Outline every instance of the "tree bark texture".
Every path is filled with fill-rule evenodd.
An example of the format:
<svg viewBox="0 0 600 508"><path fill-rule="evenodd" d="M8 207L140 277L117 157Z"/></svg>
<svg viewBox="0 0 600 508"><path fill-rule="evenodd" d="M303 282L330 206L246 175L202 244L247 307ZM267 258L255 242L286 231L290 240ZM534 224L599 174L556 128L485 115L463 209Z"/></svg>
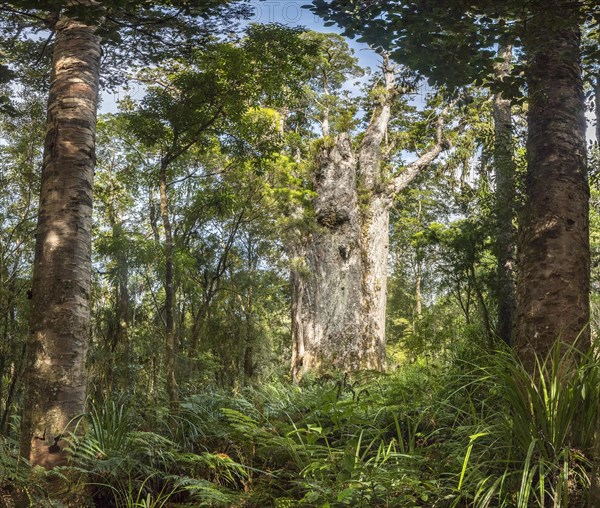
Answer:
<svg viewBox="0 0 600 508"><path fill-rule="evenodd" d="M376 355L372 357L367 354L369 340L364 320L362 296L363 254L361 248L361 228L356 181L356 159L348 134L342 134L329 146L323 148L318 158L313 184L318 194L314 203L316 230L312 235L302 258L298 259L292 276L293 298L293 375L297 380L305 371L358 370L365 368L383 368L385 360Z"/></svg>
<svg viewBox="0 0 600 508"><path fill-rule="evenodd" d="M494 144L494 165L496 180L495 199L496 241L495 245L497 261L497 311L498 315L497 332L498 337L507 344L512 344L512 337L515 309L515 263L517 232L514 224L515 212L515 174L516 166L513 156L513 131L511 102L499 93L495 95L493 108L495 137ZM510 45L499 49L498 56L504 60L496 66L496 78L501 79L509 74L512 53Z"/></svg>
<svg viewBox="0 0 600 508"><path fill-rule="evenodd" d="M596 142L600 150L600 73L595 76L594 95L595 108L596 126L595 132L596 138Z"/></svg>
<svg viewBox="0 0 600 508"><path fill-rule="evenodd" d="M168 208L168 197L166 163L162 161L159 173L160 201L160 211L163 224L165 239L164 247L165 259L165 363L166 387L170 408L175 411L178 409L179 402L176 378L175 373L175 348L174 315L173 260L173 240L171 223Z"/></svg>
<svg viewBox="0 0 600 508"><path fill-rule="evenodd" d="M553 3L552 8L534 14L530 20L524 42L528 58L527 73L529 100L527 152L528 162L526 185L526 200L521 218L518 242L518 263L515 349L526 366L534 370L534 354L546 354L557 339L570 343L577 342L578 347L585 349L589 343L589 305L590 269L588 210L589 194L586 171L585 110L580 61L580 34L575 4L561 0Z"/></svg>
<svg viewBox="0 0 600 508"><path fill-rule="evenodd" d="M86 394L86 374L85 363L90 331L91 238L92 214L92 184L95 161L95 133L101 49L101 41L94 26L62 16L56 24L56 37L52 67L42 172L41 190L32 285L32 305L28 351L27 387L22 422L21 453L34 464L49 468L64 463L66 457L62 437L70 428L74 418L83 413Z"/></svg>
<svg viewBox="0 0 600 508"><path fill-rule="evenodd" d="M386 68L382 103L375 109L359 148L355 149L348 134L323 139L313 176L315 224L314 230L296 245L291 276L292 292L292 375L296 381L308 372L327 373L334 371L386 370L385 329L390 208L397 193L403 189L442 152L442 123L438 122L435 144L424 154L394 177L384 172L383 153L394 90L393 71Z"/></svg>

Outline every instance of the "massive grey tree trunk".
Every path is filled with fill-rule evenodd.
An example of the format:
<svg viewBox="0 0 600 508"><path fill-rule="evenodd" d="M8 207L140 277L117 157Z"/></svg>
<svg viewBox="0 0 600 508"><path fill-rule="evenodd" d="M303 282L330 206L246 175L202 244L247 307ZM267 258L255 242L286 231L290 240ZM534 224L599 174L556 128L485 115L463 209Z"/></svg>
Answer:
<svg viewBox="0 0 600 508"><path fill-rule="evenodd" d="M495 246L497 261L497 311L498 315L497 330L497 336L507 344L511 344L515 309L515 269L514 265L516 252L516 229L513 222L515 213L515 174L516 166L513 156L513 133L512 110L510 100L503 97L501 93L496 93L493 105L495 138L494 145L494 165L496 181L495 198L496 238ZM512 53L511 46L499 48L498 56L504 60L496 65L496 78L501 79L507 76L509 72Z"/></svg>
<svg viewBox="0 0 600 508"><path fill-rule="evenodd" d="M357 370L361 368L383 368L382 360L378 356L366 357L366 330L363 315L363 255L361 247L361 229L356 176L356 159L348 134L342 134L334 140L332 144L322 149L317 161L318 168L312 178L317 195L314 204L316 227L303 251L297 253L292 276L293 298L293 376L297 379L308 370Z"/></svg>
<svg viewBox="0 0 600 508"><path fill-rule="evenodd" d="M325 138L316 161L316 169L313 175L315 226L311 234L294 248L292 267L292 333L293 337L292 374L296 381L309 371L318 372L372 370L386 370L385 329L389 232L389 213L395 196L438 156L443 147L443 115L438 119L435 141L428 151L394 177L388 174L383 165L385 139L390 118L394 89L393 71L387 67L381 102L374 112L359 148L355 149L348 134L340 134L333 139Z"/></svg>
<svg viewBox="0 0 600 508"><path fill-rule="evenodd" d="M517 304L515 346L517 353L530 369L534 369L534 353L546 353L557 339L572 343L579 337L578 346L585 349L589 343L589 310L590 266L588 213L589 193L586 171L585 110L580 61L580 31L576 3L558 0L549 9L533 13L524 41L528 59L527 76L529 101L527 150L528 166L526 185L526 200L520 223L518 246Z"/></svg>
<svg viewBox="0 0 600 508"><path fill-rule="evenodd" d="M50 468L65 461L63 435L71 429L72 420L83 412L86 393L86 375L85 362L90 332L90 318L92 183L95 160L95 130L101 50L100 39L94 26L61 16L55 27L56 35L48 106L47 129L44 151L39 214L36 235L36 247L32 286L32 301L30 335L28 346L29 362L26 394L22 422L21 453L35 464Z"/></svg>

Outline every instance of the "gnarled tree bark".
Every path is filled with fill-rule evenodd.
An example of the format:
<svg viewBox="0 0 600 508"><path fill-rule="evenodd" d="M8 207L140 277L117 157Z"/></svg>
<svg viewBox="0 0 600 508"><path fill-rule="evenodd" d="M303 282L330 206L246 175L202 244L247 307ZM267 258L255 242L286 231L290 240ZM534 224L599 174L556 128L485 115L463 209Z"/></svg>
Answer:
<svg viewBox="0 0 600 508"><path fill-rule="evenodd" d="M316 222L313 232L295 247L292 271L292 376L296 381L309 371L320 373L335 371L386 370L385 331L389 221L389 212L395 197L443 151L443 114L438 118L435 141L428 151L396 176L388 174L383 164L385 142L395 87L393 71L386 62L381 103L376 107L359 148L355 149L347 132L325 140L316 161L316 169L313 175L313 188L317 195L313 202Z"/></svg>

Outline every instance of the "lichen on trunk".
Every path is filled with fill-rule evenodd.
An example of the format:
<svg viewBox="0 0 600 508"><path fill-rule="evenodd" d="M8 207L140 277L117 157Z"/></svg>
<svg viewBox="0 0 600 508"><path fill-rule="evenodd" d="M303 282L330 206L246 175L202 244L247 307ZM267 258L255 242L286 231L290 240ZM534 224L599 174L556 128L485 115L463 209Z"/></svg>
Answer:
<svg viewBox="0 0 600 508"><path fill-rule="evenodd" d="M443 147L443 113L438 120L435 141L423 155L394 176L387 173L384 166L386 136L395 92L394 71L385 59L381 102L375 107L359 147L355 149L348 133L323 139L315 164L313 178L315 225L292 250L293 265L291 270L292 300L292 376L298 381L306 372L327 373L334 371L386 370L385 329L389 232L389 216L394 197L439 155Z"/></svg>
<svg viewBox="0 0 600 508"><path fill-rule="evenodd" d="M362 366L362 351L356 340L362 328L362 256L360 246L360 227L356 181L356 161L349 136L344 134L337 137L332 144L322 148L317 161L317 169L313 176L313 184L318 193L314 203L316 224L301 258L303 266L296 266L293 274L294 300L294 357L293 374L296 379L306 371L357 370Z"/></svg>

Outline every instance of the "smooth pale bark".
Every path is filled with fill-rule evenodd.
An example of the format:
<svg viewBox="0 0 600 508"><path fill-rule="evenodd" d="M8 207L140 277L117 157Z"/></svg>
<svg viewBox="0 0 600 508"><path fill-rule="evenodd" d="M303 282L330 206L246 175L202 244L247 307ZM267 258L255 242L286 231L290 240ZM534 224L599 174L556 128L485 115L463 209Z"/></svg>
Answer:
<svg viewBox="0 0 600 508"><path fill-rule="evenodd" d="M417 260L416 264L415 287L415 316L418 321L422 316L423 302L421 286L422 273L422 269L421 262Z"/></svg>
<svg viewBox="0 0 600 508"><path fill-rule="evenodd" d="M423 268L421 248L417 246L416 250L415 269L415 319L413 325L415 327L416 322L422 318L423 302L421 285L422 287L422 274ZM418 205L418 209L417 218L419 222L421 222L422 208L422 202L419 198Z"/></svg>
<svg viewBox="0 0 600 508"><path fill-rule="evenodd" d="M528 60L526 71L529 100L527 152L528 164L526 183L526 201L520 222L517 264L518 268L515 349L526 366L533 371L535 354L546 354L557 339L585 348L589 346L589 298L590 276L589 229L588 213L589 193L586 171L585 110L580 61L580 34L575 2L557 1L555 8L535 13L528 22L528 28L524 42Z"/></svg>
<svg viewBox="0 0 600 508"><path fill-rule="evenodd" d="M393 71L386 67L382 103L375 109L359 149L354 149L348 134L340 134L333 139L325 138L317 159L313 180L313 187L317 195L314 201L316 227L312 233L294 246L291 278L292 292L292 377L298 381L306 372L327 373L334 371L386 370L385 327L389 233L389 213L395 196L438 156L443 148L443 115L438 119L435 142L429 150L395 177L384 172L383 151L390 117L394 86Z"/></svg>
<svg viewBox="0 0 600 508"><path fill-rule="evenodd" d="M86 394L86 375L85 362L90 332L90 318L92 183L95 160L95 133L101 46L95 27L63 16L57 23L48 106L47 127L43 158L41 190L32 286L32 304L28 353L27 386L22 421L21 454L30 459L32 464L49 468L64 463L66 456L62 438L72 427L74 418L83 413Z"/></svg>
<svg viewBox="0 0 600 508"><path fill-rule="evenodd" d="M515 263L517 232L514 224L515 206L515 174L516 166L513 156L513 128L511 103L509 99L503 98L501 93L497 93L494 98L493 108L495 137L494 144L494 166L496 182L495 197L496 238L495 247L497 262L497 336L508 345L512 344L512 338L515 309ZM496 65L496 78L501 79L508 75L511 61L512 50L509 46L499 48L498 55L503 61Z"/></svg>
<svg viewBox="0 0 600 508"><path fill-rule="evenodd" d="M166 170L168 163L162 160L159 172L160 204L160 212L162 220L165 238L164 246L165 262L165 361L166 389L170 407L172 411L178 411L179 401L177 385L175 373L175 344L174 321L174 298L173 275L173 243L172 228L169 215L168 206L167 175Z"/></svg>

